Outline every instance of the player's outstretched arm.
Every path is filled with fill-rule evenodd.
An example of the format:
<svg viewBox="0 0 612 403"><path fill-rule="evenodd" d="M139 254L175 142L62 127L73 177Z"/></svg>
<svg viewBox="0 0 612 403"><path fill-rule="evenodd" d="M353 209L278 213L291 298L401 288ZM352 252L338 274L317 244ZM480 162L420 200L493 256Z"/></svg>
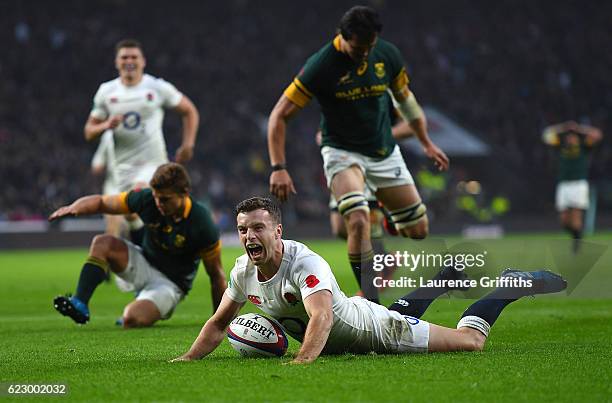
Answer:
<svg viewBox="0 0 612 403"><path fill-rule="evenodd" d="M68 216L76 217L77 216L88 215L101 213L108 214L129 214L130 212L124 201L122 201L123 195L110 195L106 196L98 195L90 195L78 199L70 205L61 207L50 215L48 220L53 221Z"/></svg>
<svg viewBox="0 0 612 403"><path fill-rule="evenodd" d="M202 358L209 354L216 349L225 337L225 331L227 327L245 303L239 303L234 301L225 293L217 310L209 320L205 323L198 336L192 345L189 351L178 357L171 360L171 362L188 361L197 360Z"/></svg>
<svg viewBox="0 0 612 403"><path fill-rule="evenodd" d="M309 316L309 320L303 342L298 354L291 363L294 364L305 364L313 362L321 353L328 339L333 322L332 301L332 293L328 290L320 290L310 295L304 299L304 306Z"/></svg>
<svg viewBox="0 0 612 403"><path fill-rule="evenodd" d="M200 117L196 107L193 103L187 96L183 95L179 103L174 110L182 116L183 137L181 146L177 150L175 156L175 161L179 163L185 163L191 160L193 156L193 152L198 130Z"/></svg>
<svg viewBox="0 0 612 403"><path fill-rule="evenodd" d="M398 104L397 109L400 114L408 123L423 147L424 152L428 158L432 159L440 171L447 170L449 166L449 159L445 153L436 145L430 139L427 132L427 122L424 114L413 93L409 90L407 85L400 90L392 93Z"/></svg>
<svg viewBox="0 0 612 403"><path fill-rule="evenodd" d="M84 128L84 136L87 141L92 141L98 139L106 130L115 128L121 123L123 119L123 115L115 115L105 120L103 120L90 116L87 121Z"/></svg>
<svg viewBox="0 0 612 403"><path fill-rule="evenodd" d="M291 178L286 168L285 144L287 123L289 119L295 115L300 109L297 105L284 95L282 95L269 116L268 127L268 134L267 138L270 161L273 170L270 176L270 192L282 202L286 201L291 193L295 194L297 193Z"/></svg>

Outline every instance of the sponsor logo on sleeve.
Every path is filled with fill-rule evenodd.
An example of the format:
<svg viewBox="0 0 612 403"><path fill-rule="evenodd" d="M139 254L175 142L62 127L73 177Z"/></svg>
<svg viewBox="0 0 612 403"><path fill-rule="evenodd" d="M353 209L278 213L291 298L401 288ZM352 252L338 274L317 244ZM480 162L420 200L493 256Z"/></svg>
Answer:
<svg viewBox="0 0 612 403"><path fill-rule="evenodd" d="M313 288L320 283L319 279L314 275L309 275L305 280L306 286L309 288Z"/></svg>

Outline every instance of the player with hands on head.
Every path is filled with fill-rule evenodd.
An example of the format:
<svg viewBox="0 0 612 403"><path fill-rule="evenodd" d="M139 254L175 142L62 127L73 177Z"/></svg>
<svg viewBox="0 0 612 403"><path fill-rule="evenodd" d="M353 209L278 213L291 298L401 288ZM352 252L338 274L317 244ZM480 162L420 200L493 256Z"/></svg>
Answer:
<svg viewBox="0 0 612 403"><path fill-rule="evenodd" d="M601 130L595 127L578 123L574 121L568 121L546 127L542 134L543 141L548 145L555 148L559 152L558 169L558 182L556 190L556 207L559 212L561 224L572 236L574 240L573 249L575 253L579 250L583 231L583 219L584 213L589 207L589 185L588 181L589 155L592 149L603 137Z"/></svg>

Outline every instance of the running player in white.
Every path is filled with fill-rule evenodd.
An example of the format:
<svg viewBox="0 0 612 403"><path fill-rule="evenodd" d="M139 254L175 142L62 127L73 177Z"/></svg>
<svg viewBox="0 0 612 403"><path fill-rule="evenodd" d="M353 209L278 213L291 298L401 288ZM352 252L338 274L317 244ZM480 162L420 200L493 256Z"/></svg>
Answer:
<svg viewBox="0 0 612 403"><path fill-rule="evenodd" d="M188 352L172 361L188 361L202 358L213 351L224 339L227 326L247 301L251 301L263 311L280 322L288 333L303 344L292 362L296 364L311 363L322 353L338 353L342 352L363 353L373 351L384 353L471 351L482 350L490 329L504 307L522 296L562 291L567 283L559 276L547 271L529 272L506 270L501 276L530 281L533 287L516 289L499 288L467 309L455 329L434 325L405 314L411 312L409 304L394 303L389 309L360 297L347 298L340 289L327 262L301 243L282 239L282 227L279 207L269 199L256 197L240 202L236 208L238 233L246 254L238 258L231 274L231 279L217 311L206 323Z"/></svg>
<svg viewBox="0 0 612 403"><path fill-rule="evenodd" d="M114 149L113 134L112 130L107 130L100 138L100 142L92 158L91 165L92 175L104 178L102 195L111 195L120 193L117 182L115 171L113 167L114 159ZM121 216L104 214L106 226L105 233L119 237L122 231L122 227L125 220Z"/></svg>
<svg viewBox="0 0 612 403"><path fill-rule="evenodd" d="M89 141L97 139L107 130L112 130L114 146L114 167L117 177L119 191L127 191L136 187L147 187L150 180L157 167L169 161L162 129L164 109L171 109L181 115L183 129L182 144L176 152L175 159L177 163L186 163L192 158L199 122L199 114L191 100L166 81L144 73L146 62L141 45L138 41L127 39L119 42L116 46L115 65L120 77L101 84L94 98L93 107L84 129L85 138ZM142 226L142 222L132 217L131 231L137 230Z"/></svg>

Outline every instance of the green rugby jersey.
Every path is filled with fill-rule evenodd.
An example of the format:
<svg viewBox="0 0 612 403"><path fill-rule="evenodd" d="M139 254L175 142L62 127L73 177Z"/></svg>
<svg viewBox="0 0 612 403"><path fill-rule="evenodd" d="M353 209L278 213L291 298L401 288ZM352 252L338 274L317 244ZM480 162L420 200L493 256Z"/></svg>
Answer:
<svg viewBox="0 0 612 403"><path fill-rule="evenodd" d="M391 134L391 123L389 115L389 99L386 95L387 88L398 91L404 88L409 81L400 52L393 44L379 38L365 61L360 64L355 63L350 57L340 51L340 35L309 58L301 71L283 94L299 107L303 107L315 96L321 107L322 146L329 146L359 153L374 158L384 158L391 154L396 144Z"/></svg>
<svg viewBox="0 0 612 403"><path fill-rule="evenodd" d="M145 224L145 233L142 247L145 258L156 268L163 273L186 293L190 290L202 256L208 256L219 252L220 248L219 231L213 221L209 210L203 205L197 202L194 203L191 197L187 197L185 209L182 220L175 222L172 218L163 216L157 209L151 188L121 193L122 200L130 211L138 214Z"/></svg>
<svg viewBox="0 0 612 403"><path fill-rule="evenodd" d="M558 181L564 181L587 179L589 166L589 155L592 145L590 139L583 134L572 130L568 130L557 133L553 144L558 147L559 151L558 174Z"/></svg>

